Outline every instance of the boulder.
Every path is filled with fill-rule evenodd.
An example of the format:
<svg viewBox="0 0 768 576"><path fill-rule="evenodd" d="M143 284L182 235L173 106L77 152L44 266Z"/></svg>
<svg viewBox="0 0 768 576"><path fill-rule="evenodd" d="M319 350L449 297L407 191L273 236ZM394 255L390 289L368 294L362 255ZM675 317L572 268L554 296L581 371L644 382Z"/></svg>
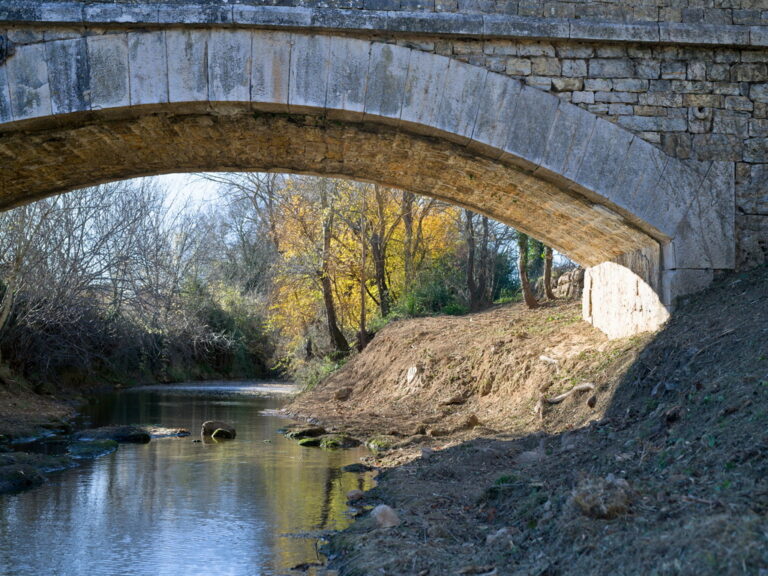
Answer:
<svg viewBox="0 0 768 576"><path fill-rule="evenodd" d="M400 520L396 512L390 507L384 504L380 504L371 511L371 515L379 528L389 528L398 526L400 524Z"/></svg>
<svg viewBox="0 0 768 576"><path fill-rule="evenodd" d="M15 492L40 485L45 481L43 476L35 467L25 464L15 464L6 466L0 466L0 494L10 492Z"/></svg>
<svg viewBox="0 0 768 576"><path fill-rule="evenodd" d="M110 426L87 430L79 432L74 435L75 440L86 442L91 441L113 440L119 443L147 443L151 441L151 436L145 429L135 426L125 425L123 426Z"/></svg>
<svg viewBox="0 0 768 576"><path fill-rule="evenodd" d="M236 431L234 427L222 421L207 421L202 424L201 433L202 436L209 436L218 439L234 439L236 436Z"/></svg>
<svg viewBox="0 0 768 576"><path fill-rule="evenodd" d="M118 444L116 441L109 439L98 440L83 442L77 442L70 444L68 451L70 456L75 459L94 459L113 452L117 450Z"/></svg>
<svg viewBox="0 0 768 576"><path fill-rule="evenodd" d="M185 428L169 428L158 426L151 426L146 428L147 432L151 435L152 438L186 437L191 435L191 432Z"/></svg>
<svg viewBox="0 0 768 576"><path fill-rule="evenodd" d="M584 269L579 267L564 273L558 278L557 283L553 291L557 298L568 299L577 299L581 297L584 284Z"/></svg>
<svg viewBox="0 0 768 576"><path fill-rule="evenodd" d="M299 425L285 430L285 436L290 439L298 440L306 438L314 438L325 435L326 431L323 427L308 425Z"/></svg>

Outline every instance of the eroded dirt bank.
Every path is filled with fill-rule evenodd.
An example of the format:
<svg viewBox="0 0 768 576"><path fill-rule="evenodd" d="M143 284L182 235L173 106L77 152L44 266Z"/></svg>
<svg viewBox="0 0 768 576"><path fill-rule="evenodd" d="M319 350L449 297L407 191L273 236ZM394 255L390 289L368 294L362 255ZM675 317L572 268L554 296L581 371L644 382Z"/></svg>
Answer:
<svg viewBox="0 0 768 576"><path fill-rule="evenodd" d="M446 574L768 574L768 270L724 277L710 290L689 299L660 334L612 343L578 320L578 305L565 303L531 312L514 305L467 317L422 319L395 323L380 333L366 351L317 388L293 401L289 411L392 448L372 461L383 468L377 488L365 495L365 505L387 504L397 510L401 523L395 528L379 528L369 516L331 540L331 565L343 574L439 575ZM582 383L594 384L594 390L575 393L556 405L546 401Z"/></svg>

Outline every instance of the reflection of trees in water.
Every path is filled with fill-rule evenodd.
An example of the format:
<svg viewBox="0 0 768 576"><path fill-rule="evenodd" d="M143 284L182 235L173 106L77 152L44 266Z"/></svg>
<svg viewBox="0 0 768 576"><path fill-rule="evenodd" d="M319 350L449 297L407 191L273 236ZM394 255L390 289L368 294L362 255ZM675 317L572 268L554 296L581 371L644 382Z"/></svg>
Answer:
<svg viewBox="0 0 768 576"><path fill-rule="evenodd" d="M341 473L340 469L336 468L328 468L326 470L322 502L321 500L320 515L318 525L319 528L324 529L328 527L328 522L331 511L331 504L335 485L340 485L337 481L340 479Z"/></svg>
<svg viewBox="0 0 768 576"><path fill-rule="evenodd" d="M304 448L278 434L276 430L287 423L283 420L259 415L260 410L280 407L280 399L195 393L183 394L152 390L105 396L89 409L94 425L139 424L190 428L193 438L155 440L147 446L121 448L105 472L102 485L105 489L103 506L125 512L125 531L140 534L151 525L173 542L180 524L189 513L196 510L195 530L216 530L222 518L227 517L231 527L245 547L230 550L233 558L251 554L254 564L280 570L315 558L315 539L284 536L288 534L343 528L348 524L346 493L355 488L365 490L372 486L371 476L341 472L342 466L356 461L364 452ZM232 422L238 429L238 439L214 445L195 444L201 422L211 419ZM162 519L172 519L178 519L167 525ZM126 459L128 450L136 452Z"/></svg>

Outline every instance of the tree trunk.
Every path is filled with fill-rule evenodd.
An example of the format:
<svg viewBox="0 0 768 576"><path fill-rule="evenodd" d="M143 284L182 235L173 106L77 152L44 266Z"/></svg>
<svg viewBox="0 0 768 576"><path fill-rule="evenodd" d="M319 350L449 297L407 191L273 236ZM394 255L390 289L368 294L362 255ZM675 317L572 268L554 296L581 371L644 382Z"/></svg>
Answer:
<svg viewBox="0 0 768 576"><path fill-rule="evenodd" d="M413 194L409 192L402 192L402 210L404 229L403 256L404 262L404 290L406 294L411 292L414 276L414 253L413 230L413 206L415 198Z"/></svg>
<svg viewBox="0 0 768 576"><path fill-rule="evenodd" d="M477 288L477 309L485 308L491 304L491 298L489 288L492 284L492 280L490 276L490 252L489 248L490 232L489 220L487 216L483 216L481 220L483 230L481 239Z"/></svg>
<svg viewBox="0 0 768 576"><path fill-rule="evenodd" d="M323 212L323 226L322 233L323 239L322 262L322 268L320 272L320 277L329 336L333 345L337 351L345 353L349 351L349 345L339 327L333 297L333 292L330 274L330 261L333 219L333 207L329 204L327 191L324 184L321 194L321 204Z"/></svg>
<svg viewBox="0 0 768 576"><path fill-rule="evenodd" d="M545 247L545 261L544 278L545 292L548 300L554 300L555 296L553 292L552 281L553 251L551 247Z"/></svg>
<svg viewBox="0 0 768 576"><path fill-rule="evenodd" d="M376 229L371 237L371 248L375 271L375 279L379 294L379 300L381 316L384 318L388 316L390 312L390 297L386 274L386 254L387 250L386 227L386 211L385 200L382 189L379 185L374 185L374 189L377 213L377 224Z"/></svg>
<svg viewBox="0 0 768 576"><path fill-rule="evenodd" d="M360 318L358 344L358 350L361 351L367 346L366 309L366 268L367 252L366 229L366 212L367 204L365 195L367 191L363 191L362 198L362 208L360 220L361 258L360 291Z"/></svg>
<svg viewBox="0 0 768 576"><path fill-rule="evenodd" d="M538 304L530 284L528 276L528 236L518 231L518 268L520 281L525 303L528 308L537 308Z"/></svg>
<svg viewBox="0 0 768 576"><path fill-rule="evenodd" d="M473 218L475 214L469 210L465 209L464 213L465 217L464 223L465 231L465 240L467 247L466 279L468 294L469 306L471 311L477 311L479 306L478 297L478 288L475 278L475 264L476 242Z"/></svg>

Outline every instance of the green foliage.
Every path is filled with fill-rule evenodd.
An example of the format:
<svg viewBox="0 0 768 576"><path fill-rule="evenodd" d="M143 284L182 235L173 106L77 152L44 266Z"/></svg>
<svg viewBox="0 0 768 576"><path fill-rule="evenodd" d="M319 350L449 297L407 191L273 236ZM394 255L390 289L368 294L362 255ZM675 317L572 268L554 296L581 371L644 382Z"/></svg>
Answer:
<svg viewBox="0 0 768 576"><path fill-rule="evenodd" d="M333 359L329 356L324 356L299 363L293 370L293 378L303 391L312 390L321 382L326 378L339 369L345 364L347 358Z"/></svg>

